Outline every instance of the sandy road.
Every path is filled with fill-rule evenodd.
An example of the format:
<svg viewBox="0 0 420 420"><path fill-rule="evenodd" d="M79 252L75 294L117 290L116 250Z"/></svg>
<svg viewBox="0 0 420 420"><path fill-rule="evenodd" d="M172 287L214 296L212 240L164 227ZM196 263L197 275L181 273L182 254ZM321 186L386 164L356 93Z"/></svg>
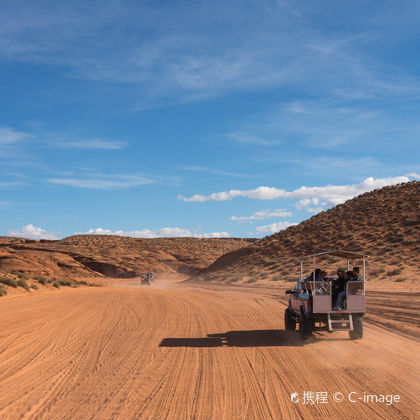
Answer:
<svg viewBox="0 0 420 420"><path fill-rule="evenodd" d="M175 285L165 288L143 288L115 287L70 289L0 300L0 419L34 418L63 419L166 419L196 419L365 418L416 418L418 414L419 384L419 347L416 337L381 328L372 322L365 325L365 339L356 342L348 340L346 333L318 333L314 339L303 346L295 334L282 331L285 297L259 290L188 288ZM333 402L332 395L338 391L346 395L352 391L363 397L364 392L372 394L400 394L401 401L390 406L381 403ZM304 391L328 392L328 403L314 405L290 402L289 395L295 391L301 395Z"/></svg>

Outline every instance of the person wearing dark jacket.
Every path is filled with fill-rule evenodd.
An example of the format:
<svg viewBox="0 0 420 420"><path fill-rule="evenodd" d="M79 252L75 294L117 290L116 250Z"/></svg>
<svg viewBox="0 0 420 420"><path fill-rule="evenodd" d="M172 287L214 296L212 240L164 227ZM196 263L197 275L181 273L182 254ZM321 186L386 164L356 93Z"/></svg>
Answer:
<svg viewBox="0 0 420 420"><path fill-rule="evenodd" d="M345 288L347 280L345 269L341 267L337 269L337 274L338 278L334 280L333 279L332 285L333 289L332 292L332 296L333 310L338 310L336 302L337 302L339 294L344 291L345 293Z"/></svg>
<svg viewBox="0 0 420 420"><path fill-rule="evenodd" d="M343 302L346 297L346 286L348 281L356 279L355 278L355 274L351 271L347 271L344 275L344 281L340 291L338 292L337 297L336 304L333 310L340 310L345 309L341 306L343 306Z"/></svg>

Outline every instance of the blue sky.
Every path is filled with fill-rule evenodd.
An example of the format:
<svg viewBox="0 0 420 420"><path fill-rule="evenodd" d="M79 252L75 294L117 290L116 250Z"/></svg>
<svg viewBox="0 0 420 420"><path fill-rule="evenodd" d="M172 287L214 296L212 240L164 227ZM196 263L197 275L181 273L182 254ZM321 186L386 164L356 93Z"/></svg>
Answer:
<svg viewBox="0 0 420 420"><path fill-rule="evenodd" d="M203 1L71 1L0 1L0 234L36 238L60 238L77 232L112 233L142 237L169 236L264 236L303 220L363 192L384 186L419 178L420 44L420 2L411 1L285 1L279 0Z"/></svg>

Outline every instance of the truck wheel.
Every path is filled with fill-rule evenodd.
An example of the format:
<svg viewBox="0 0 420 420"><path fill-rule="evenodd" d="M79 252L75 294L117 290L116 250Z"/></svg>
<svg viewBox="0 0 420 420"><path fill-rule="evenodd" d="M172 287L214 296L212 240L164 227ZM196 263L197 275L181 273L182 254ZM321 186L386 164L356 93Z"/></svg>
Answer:
<svg viewBox="0 0 420 420"><path fill-rule="evenodd" d="M358 316L360 317L355 317L353 320L353 331L349 331L349 337L351 340L362 339L363 337L363 321L362 317Z"/></svg>
<svg viewBox="0 0 420 420"><path fill-rule="evenodd" d="M284 320L285 329L289 331L295 331L296 327L296 321L292 316L291 312L288 307L285 311Z"/></svg>
<svg viewBox="0 0 420 420"><path fill-rule="evenodd" d="M299 332L302 339L305 340L312 336L313 329L313 323L311 319L306 317L303 312L301 313L299 321Z"/></svg>

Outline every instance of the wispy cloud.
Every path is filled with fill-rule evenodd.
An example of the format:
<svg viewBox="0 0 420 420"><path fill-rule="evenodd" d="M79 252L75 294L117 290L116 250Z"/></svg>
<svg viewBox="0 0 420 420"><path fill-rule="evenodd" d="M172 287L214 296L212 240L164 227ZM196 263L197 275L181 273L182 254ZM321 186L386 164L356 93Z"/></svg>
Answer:
<svg viewBox="0 0 420 420"><path fill-rule="evenodd" d="M155 230L146 229L130 231L117 230L113 231L109 229L100 228L90 229L85 234L100 235L113 235L129 237L140 238L147 238L170 237L185 237L208 238L220 238L229 237L229 234L226 232L199 233L195 233L188 229L176 227L166 227Z"/></svg>
<svg viewBox="0 0 420 420"><path fill-rule="evenodd" d="M228 134L227 137L239 143L245 144L258 145L265 146L272 145L273 143L267 140L262 138L257 135L251 134L244 132L235 132Z"/></svg>
<svg viewBox="0 0 420 420"><path fill-rule="evenodd" d="M19 142L28 138L31 137L30 134L15 130L13 128L7 127L0 127L0 145L4 145L13 144Z"/></svg>
<svg viewBox="0 0 420 420"><path fill-rule="evenodd" d="M6 235L14 237L26 238L31 239L40 239L57 240L57 237L56 233L49 231L33 225L29 224L24 226L17 230L8 230Z"/></svg>
<svg viewBox="0 0 420 420"><path fill-rule="evenodd" d="M401 10L395 11L394 16L380 19L378 11L370 11L371 15L354 20L351 28L344 26L333 37L330 30L322 30L321 25L314 25L313 5L287 1L227 2L214 1L203 4L199 7L179 8L142 4L139 8L128 4L92 2L87 9L74 1L63 7L43 6L28 3L24 9L13 2L3 6L3 23L0 29L0 54L10 59L62 66L68 76L94 80L130 83L142 86L143 102L170 96L179 101L195 101L236 91L257 90L279 86L300 86L311 92L353 89L391 95L412 95L419 92L419 81L405 72L403 65L388 74L387 78L380 77L383 66L380 60L369 59L375 52L375 42L388 34L389 21L396 20L403 26L409 23L413 27L412 19ZM374 18L375 25L366 25L370 17ZM365 54L366 45L370 46L372 54ZM241 19L231 19L240 14Z"/></svg>
<svg viewBox="0 0 420 420"><path fill-rule="evenodd" d="M106 175L98 174L96 175L87 175L82 178L51 178L46 181L50 183L58 185L69 186L79 188L96 189L109 190L127 188L156 183L153 179L138 175Z"/></svg>
<svg viewBox="0 0 420 420"><path fill-rule="evenodd" d="M23 183L19 181L0 181L0 188L10 188L22 185Z"/></svg>
<svg viewBox="0 0 420 420"><path fill-rule="evenodd" d="M234 172L216 169L203 166L195 165L187 165L182 167L182 169L186 171L206 173L212 175L216 175L232 177L241 178L250 178L253 176L251 175Z"/></svg>
<svg viewBox="0 0 420 420"><path fill-rule="evenodd" d="M52 143L57 147L79 149L106 150L117 150L125 148L127 146L127 142L109 140L107 139L85 139L87 140L70 141L58 142Z"/></svg>
<svg viewBox="0 0 420 420"><path fill-rule="evenodd" d="M231 216L229 220L241 222L242 221L247 221L260 220L275 217L288 217L293 216L291 212L279 209L277 209L273 211L267 210L261 210L254 213L250 216Z"/></svg>

